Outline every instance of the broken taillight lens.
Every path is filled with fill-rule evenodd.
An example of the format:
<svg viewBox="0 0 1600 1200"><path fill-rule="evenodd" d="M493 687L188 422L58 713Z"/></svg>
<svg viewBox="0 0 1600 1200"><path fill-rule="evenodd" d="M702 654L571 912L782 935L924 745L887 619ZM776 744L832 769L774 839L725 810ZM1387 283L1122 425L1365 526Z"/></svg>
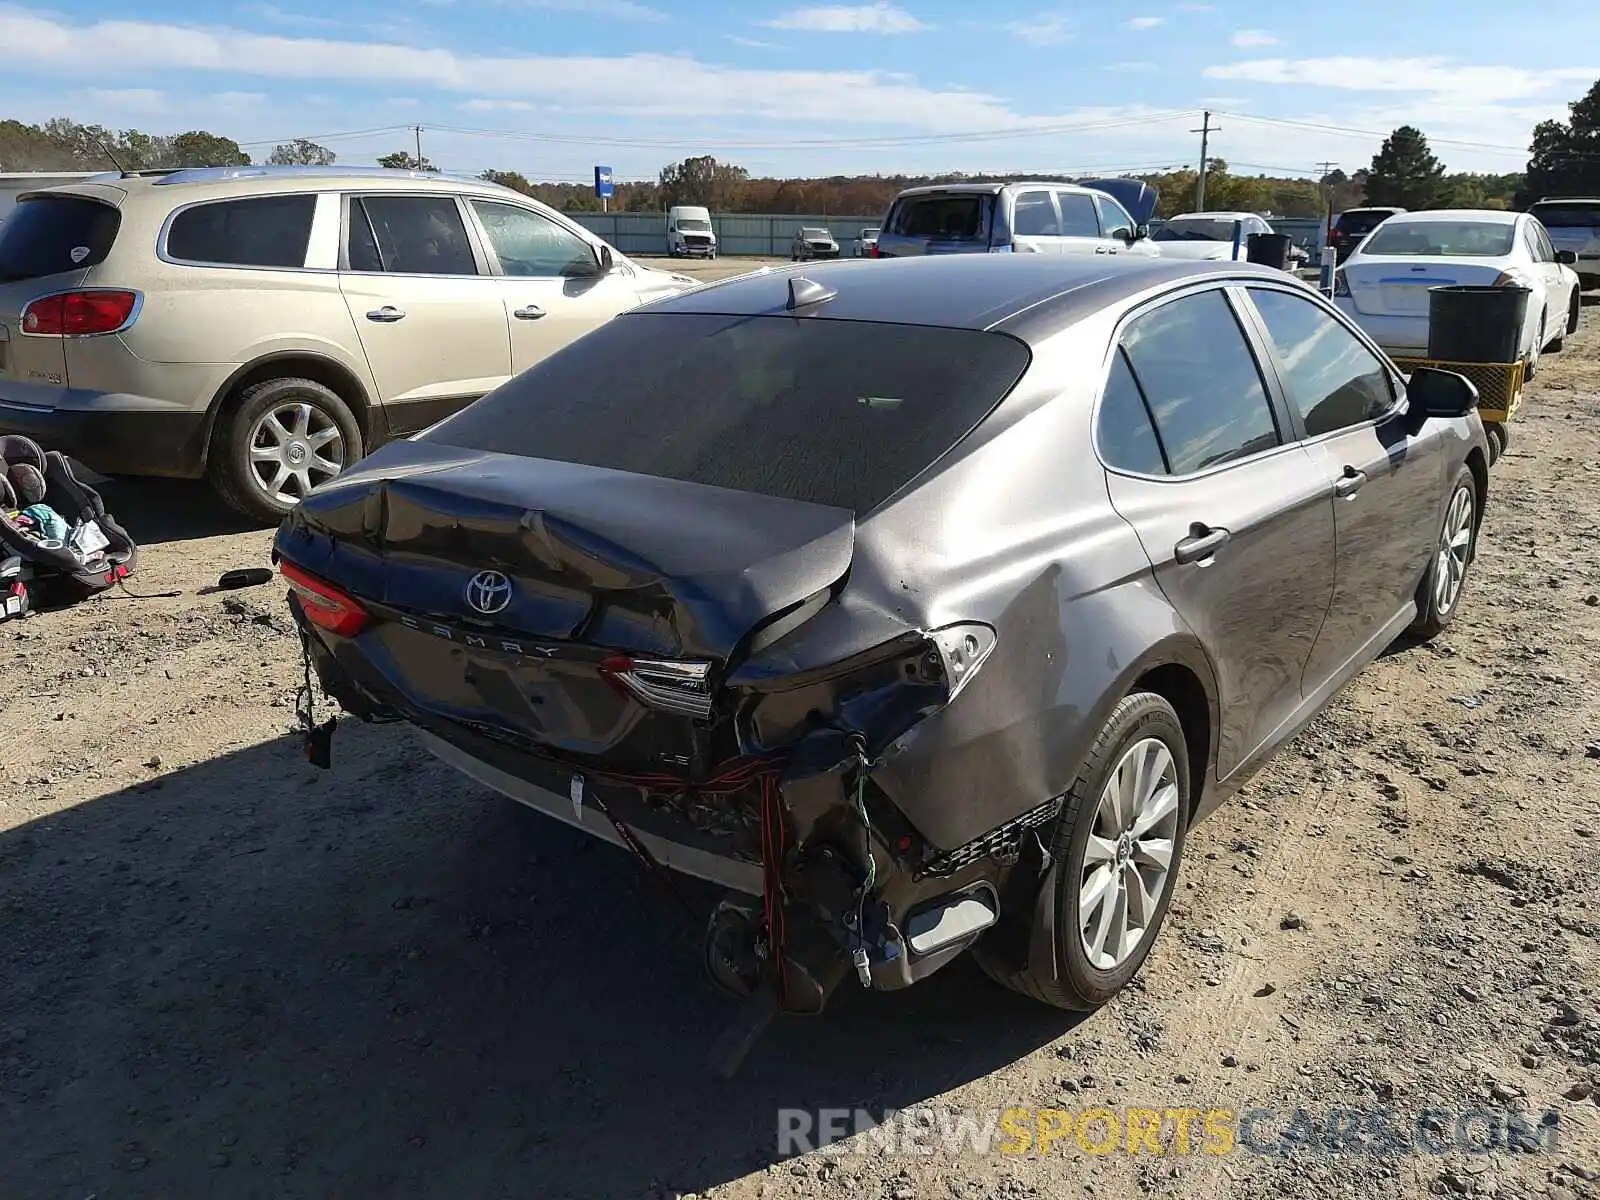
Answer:
<svg viewBox="0 0 1600 1200"><path fill-rule="evenodd" d="M994 629L981 623L961 623L932 631L927 635L940 656L948 691L948 699L952 701L991 654L997 645L997 635Z"/></svg>
<svg viewBox="0 0 1600 1200"><path fill-rule="evenodd" d="M305 616L314 624L339 636L350 637L359 633L370 623L371 615L359 601L323 580L284 560L280 565L280 570L299 599Z"/></svg>
<svg viewBox="0 0 1600 1200"><path fill-rule="evenodd" d="M600 673L615 689L653 709L703 720L711 716L713 705L709 663L640 658L614 654L601 662Z"/></svg>

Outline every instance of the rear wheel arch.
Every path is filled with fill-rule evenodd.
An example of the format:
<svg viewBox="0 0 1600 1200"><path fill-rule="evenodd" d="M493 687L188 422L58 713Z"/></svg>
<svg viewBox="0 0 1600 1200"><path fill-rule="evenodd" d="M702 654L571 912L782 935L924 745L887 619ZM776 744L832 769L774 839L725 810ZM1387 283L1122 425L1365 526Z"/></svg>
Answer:
<svg viewBox="0 0 1600 1200"><path fill-rule="evenodd" d="M1209 782L1214 759L1217 722L1214 694L1188 663L1172 662L1146 670L1129 689L1130 693L1149 692L1161 696L1176 712L1183 730L1188 751L1190 786L1190 820L1199 811Z"/></svg>
<svg viewBox="0 0 1600 1200"><path fill-rule="evenodd" d="M217 391L208 407L204 443L207 464L214 450L220 416L227 405L236 401L251 387L271 379L286 378L308 379L328 388L348 406L360 427L365 446L369 449L375 445L376 417L371 398L366 387L353 371L325 355L298 351L285 351L262 356L241 367L231 375Z"/></svg>

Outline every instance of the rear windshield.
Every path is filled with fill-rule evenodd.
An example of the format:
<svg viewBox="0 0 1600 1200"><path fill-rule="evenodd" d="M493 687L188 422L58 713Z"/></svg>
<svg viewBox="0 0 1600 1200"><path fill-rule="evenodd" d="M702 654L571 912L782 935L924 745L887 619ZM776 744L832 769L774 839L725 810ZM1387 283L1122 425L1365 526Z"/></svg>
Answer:
<svg viewBox="0 0 1600 1200"><path fill-rule="evenodd" d="M1377 255L1407 256L1428 255L1455 257L1499 257L1510 253L1513 244L1515 228L1513 224L1481 221L1407 221L1387 225L1376 232L1361 246L1359 253L1364 256Z"/></svg>
<svg viewBox="0 0 1600 1200"><path fill-rule="evenodd" d="M1336 219L1336 228L1342 231L1357 234L1364 234L1371 231L1394 214L1388 211L1345 212Z"/></svg>
<svg viewBox="0 0 1600 1200"><path fill-rule="evenodd" d="M1152 235L1153 240L1164 241L1198 240L1231 242L1234 238L1239 222L1229 219L1207 218L1172 219Z"/></svg>
<svg viewBox="0 0 1600 1200"><path fill-rule="evenodd" d="M0 282L27 280L90 267L101 263L109 253L120 226L119 210L95 200L67 195L48 195L22 199L0 224Z"/></svg>
<svg viewBox="0 0 1600 1200"><path fill-rule="evenodd" d="M941 241L976 242L988 243L995 196L987 194L949 194L912 197L897 201L886 231L892 235Z"/></svg>
<svg viewBox="0 0 1600 1200"><path fill-rule="evenodd" d="M1529 210L1531 214L1549 229L1562 228L1600 228L1600 200L1535 204Z"/></svg>
<svg viewBox="0 0 1600 1200"><path fill-rule="evenodd" d="M1007 335L977 331L835 320L639 312L614 319L430 430L419 439L472 449L575 463L869 512L960 441L1011 389L1030 361L1027 347Z"/></svg>

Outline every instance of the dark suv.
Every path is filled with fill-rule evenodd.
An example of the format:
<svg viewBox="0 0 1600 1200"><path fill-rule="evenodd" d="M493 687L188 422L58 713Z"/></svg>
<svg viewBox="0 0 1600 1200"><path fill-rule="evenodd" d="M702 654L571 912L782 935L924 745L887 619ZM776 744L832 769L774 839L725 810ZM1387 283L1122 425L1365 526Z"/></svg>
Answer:
<svg viewBox="0 0 1600 1200"><path fill-rule="evenodd" d="M1485 500L1487 448L1470 383L1434 369L1402 377L1366 336L1312 289L1266 266L1127 258L955 255L784 268L715 284L623 314L424 434L388 445L298 505L274 543L311 658L326 690L355 715L410 720L436 754L485 786L630 850L651 869L677 869L729 887L708 929L707 960L720 983L811 1011L843 977L890 990L921 980L969 948L998 980L1065 1008L1100 1004L1131 978L1149 950L1174 888L1186 834L1401 633L1437 634L1457 614Z"/></svg>
<svg viewBox="0 0 1600 1200"><path fill-rule="evenodd" d="M1330 243L1335 249L1337 263L1343 263L1362 240L1385 220L1407 210L1397 207L1364 207L1346 210L1337 217L1330 232Z"/></svg>

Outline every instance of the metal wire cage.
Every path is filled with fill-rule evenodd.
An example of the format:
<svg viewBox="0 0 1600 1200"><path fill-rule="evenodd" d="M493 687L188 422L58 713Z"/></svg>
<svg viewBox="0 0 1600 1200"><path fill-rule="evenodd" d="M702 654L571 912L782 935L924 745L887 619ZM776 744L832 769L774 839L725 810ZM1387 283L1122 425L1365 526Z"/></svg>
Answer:
<svg viewBox="0 0 1600 1200"><path fill-rule="evenodd" d="M1524 381L1525 364L1521 361L1508 363L1455 362L1423 358L1394 358L1395 365L1406 375L1418 367L1429 367L1455 372L1468 378L1478 389L1480 418L1485 422L1506 422L1512 419L1520 404Z"/></svg>

